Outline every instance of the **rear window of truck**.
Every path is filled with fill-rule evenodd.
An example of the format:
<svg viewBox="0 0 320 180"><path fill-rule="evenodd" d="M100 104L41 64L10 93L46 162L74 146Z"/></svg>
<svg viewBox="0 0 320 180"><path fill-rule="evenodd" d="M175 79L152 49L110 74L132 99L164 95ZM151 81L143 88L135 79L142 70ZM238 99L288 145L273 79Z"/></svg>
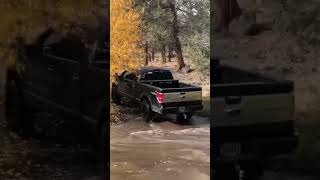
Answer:
<svg viewBox="0 0 320 180"><path fill-rule="evenodd" d="M141 80L146 80L144 81L153 80L173 80L173 77L170 71L168 70L150 70L152 71L147 71L142 73L140 79Z"/></svg>

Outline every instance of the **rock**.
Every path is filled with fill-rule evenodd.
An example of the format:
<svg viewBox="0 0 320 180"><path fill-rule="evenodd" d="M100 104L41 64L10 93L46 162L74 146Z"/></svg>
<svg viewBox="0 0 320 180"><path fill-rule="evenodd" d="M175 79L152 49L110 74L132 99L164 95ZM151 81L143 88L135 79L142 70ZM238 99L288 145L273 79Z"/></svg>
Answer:
<svg viewBox="0 0 320 180"><path fill-rule="evenodd" d="M190 65L186 65L185 67L181 69L181 72L184 73L189 73L193 71L194 70L192 70Z"/></svg>
<svg viewBox="0 0 320 180"><path fill-rule="evenodd" d="M14 176L17 178L19 178L21 175L21 173L17 172L17 174L16 172Z"/></svg>
<svg viewBox="0 0 320 180"><path fill-rule="evenodd" d="M312 72L318 72L318 71L317 67L313 67L312 70Z"/></svg>
<svg viewBox="0 0 320 180"><path fill-rule="evenodd" d="M289 74L294 73L294 71L292 67L282 67L281 69L281 73L285 74Z"/></svg>
<svg viewBox="0 0 320 180"><path fill-rule="evenodd" d="M259 4L255 1L257 0L238 0L238 3L241 9L255 9L257 4Z"/></svg>
<svg viewBox="0 0 320 180"><path fill-rule="evenodd" d="M255 32L257 27L256 16L256 12L254 11L243 11L243 12L239 19L234 19L231 23L229 28L230 32L231 33L237 35L253 35L257 34Z"/></svg>
<svg viewBox="0 0 320 180"><path fill-rule="evenodd" d="M12 176L14 173L14 169L8 169L6 172L6 174Z"/></svg>

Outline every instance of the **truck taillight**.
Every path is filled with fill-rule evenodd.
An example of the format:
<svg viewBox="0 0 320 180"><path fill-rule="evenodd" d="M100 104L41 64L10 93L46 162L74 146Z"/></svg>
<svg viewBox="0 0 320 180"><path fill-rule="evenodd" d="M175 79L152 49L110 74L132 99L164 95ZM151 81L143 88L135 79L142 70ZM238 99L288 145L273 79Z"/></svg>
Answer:
<svg viewBox="0 0 320 180"><path fill-rule="evenodd" d="M156 97L159 103L163 103L164 101L164 97L165 99L164 93L158 92L156 93Z"/></svg>

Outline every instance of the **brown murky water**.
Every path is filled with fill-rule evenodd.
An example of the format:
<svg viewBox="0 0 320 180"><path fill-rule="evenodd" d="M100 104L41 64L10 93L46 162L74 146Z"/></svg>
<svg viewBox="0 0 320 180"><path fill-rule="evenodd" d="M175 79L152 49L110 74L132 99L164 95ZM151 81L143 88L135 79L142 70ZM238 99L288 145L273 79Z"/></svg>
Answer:
<svg viewBox="0 0 320 180"><path fill-rule="evenodd" d="M135 115L128 115L130 120L122 124L111 126L111 139L110 143L111 157L110 161L111 171L111 180L172 180L210 180L210 126L207 118L201 117L193 117L193 124L199 125L181 125L168 121L148 123L143 122L140 118Z"/></svg>

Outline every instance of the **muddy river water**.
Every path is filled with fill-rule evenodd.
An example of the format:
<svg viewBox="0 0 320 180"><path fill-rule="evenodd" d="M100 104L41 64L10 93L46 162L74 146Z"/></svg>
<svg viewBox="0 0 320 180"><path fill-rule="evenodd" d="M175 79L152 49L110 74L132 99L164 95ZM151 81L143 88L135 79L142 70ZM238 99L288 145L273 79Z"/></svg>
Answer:
<svg viewBox="0 0 320 180"><path fill-rule="evenodd" d="M177 124L169 120L150 123L143 122L140 118L133 115L130 120L119 125L111 126L110 150L111 154L110 157L111 180L165 180L210 180L210 126L207 118L194 116L192 121L192 125L183 125Z"/></svg>

